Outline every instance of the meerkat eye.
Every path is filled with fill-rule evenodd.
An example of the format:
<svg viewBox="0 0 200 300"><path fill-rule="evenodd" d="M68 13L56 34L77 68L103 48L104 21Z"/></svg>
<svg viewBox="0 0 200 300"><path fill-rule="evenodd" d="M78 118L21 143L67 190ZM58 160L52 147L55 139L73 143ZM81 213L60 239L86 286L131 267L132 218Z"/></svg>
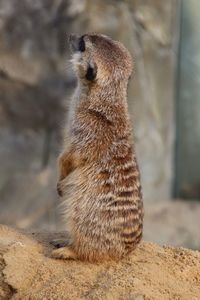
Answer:
<svg viewBox="0 0 200 300"><path fill-rule="evenodd" d="M95 79L97 74L97 69L96 64L93 66L89 65L87 69L87 71L86 76L85 76L87 80L91 81Z"/></svg>
<svg viewBox="0 0 200 300"><path fill-rule="evenodd" d="M85 50L85 43L83 38L85 37L83 35L79 40L78 50L81 52L84 52Z"/></svg>

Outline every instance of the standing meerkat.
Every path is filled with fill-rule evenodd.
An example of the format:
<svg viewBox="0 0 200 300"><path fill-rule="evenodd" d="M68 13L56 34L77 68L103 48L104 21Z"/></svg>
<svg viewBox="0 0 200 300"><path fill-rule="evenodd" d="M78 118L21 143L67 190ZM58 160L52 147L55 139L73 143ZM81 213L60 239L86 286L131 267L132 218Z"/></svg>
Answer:
<svg viewBox="0 0 200 300"><path fill-rule="evenodd" d="M77 259L95 262L111 259L118 260L132 251L141 240L143 224L143 206L139 172L137 164L129 120L127 102L127 84L132 71L132 61L130 53L121 43L101 34L86 34L80 37L71 34L69 41L73 52L72 63L78 79L78 85L71 103L65 135L66 139L64 150L59 158L59 169L60 175L58 185L58 190L64 201L63 210L69 239L62 243L55 241L54 245L61 248L53 250L52 257L66 259Z"/></svg>

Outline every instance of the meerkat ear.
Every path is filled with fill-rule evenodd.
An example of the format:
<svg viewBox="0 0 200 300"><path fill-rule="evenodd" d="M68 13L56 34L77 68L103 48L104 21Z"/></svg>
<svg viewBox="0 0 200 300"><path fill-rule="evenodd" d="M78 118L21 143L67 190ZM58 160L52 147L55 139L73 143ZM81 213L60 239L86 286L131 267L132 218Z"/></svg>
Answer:
<svg viewBox="0 0 200 300"><path fill-rule="evenodd" d="M85 76L87 80L92 81L96 78L97 72L97 66L94 62L93 64L88 64L88 66L87 71Z"/></svg>

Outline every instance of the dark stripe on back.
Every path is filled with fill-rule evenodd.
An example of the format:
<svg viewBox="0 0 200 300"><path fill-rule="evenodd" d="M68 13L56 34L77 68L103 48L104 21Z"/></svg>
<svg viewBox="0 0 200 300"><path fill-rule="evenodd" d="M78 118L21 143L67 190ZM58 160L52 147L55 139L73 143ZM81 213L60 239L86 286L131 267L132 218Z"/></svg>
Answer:
<svg viewBox="0 0 200 300"><path fill-rule="evenodd" d="M116 196L125 198L128 197L132 197L134 195L134 191L123 191L116 194L118 195Z"/></svg>
<svg viewBox="0 0 200 300"><path fill-rule="evenodd" d="M136 168L133 166L131 166L125 169L120 169L119 172L122 176L126 176L130 174L131 173L135 173L136 172Z"/></svg>
<svg viewBox="0 0 200 300"><path fill-rule="evenodd" d="M126 200L117 200L113 201L110 203L109 204L110 207L114 207L119 206L117 207L126 206L133 206L133 200L128 200L124 199ZM137 210L135 207L136 211L137 211Z"/></svg>
<svg viewBox="0 0 200 300"><path fill-rule="evenodd" d="M122 235L122 238L131 239L131 241L134 237L134 240L137 236L137 231L133 231L129 233L122 233L121 237ZM129 241L127 240L126 240L124 241Z"/></svg>

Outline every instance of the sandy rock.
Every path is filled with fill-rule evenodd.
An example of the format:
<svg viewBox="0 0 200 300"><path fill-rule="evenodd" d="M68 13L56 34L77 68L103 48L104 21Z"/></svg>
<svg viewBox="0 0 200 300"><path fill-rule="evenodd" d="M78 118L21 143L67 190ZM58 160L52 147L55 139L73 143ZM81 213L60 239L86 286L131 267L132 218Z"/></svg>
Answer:
<svg viewBox="0 0 200 300"><path fill-rule="evenodd" d="M49 243L50 239L63 237L64 233L20 233L8 227L2 225L0 228L0 299L46 299L109 299L144 300L165 299L198 300L200 293L200 253L188 249L171 247L169 246L161 247L152 243L142 242L132 255L119 262L108 262L100 264L94 264L78 261L63 261L51 259L49 255L52 248Z"/></svg>

